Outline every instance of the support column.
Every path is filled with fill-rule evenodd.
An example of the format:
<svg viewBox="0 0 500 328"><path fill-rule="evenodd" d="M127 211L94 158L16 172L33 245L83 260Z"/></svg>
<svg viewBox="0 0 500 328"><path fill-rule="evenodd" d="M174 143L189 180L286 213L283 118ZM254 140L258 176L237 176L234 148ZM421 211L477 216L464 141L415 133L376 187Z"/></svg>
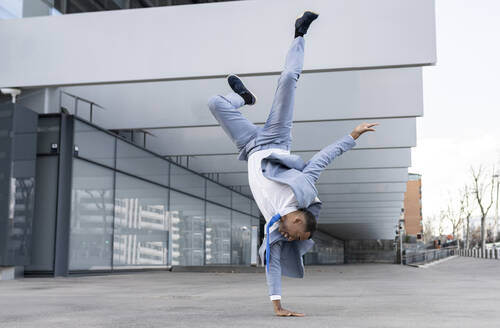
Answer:
<svg viewBox="0 0 500 328"><path fill-rule="evenodd" d="M70 228L71 206L72 166L73 162L74 126L74 119L62 113L61 117L60 136L60 150L58 174L58 188L57 203L56 232L54 262L54 276L67 276L69 271L69 238Z"/></svg>

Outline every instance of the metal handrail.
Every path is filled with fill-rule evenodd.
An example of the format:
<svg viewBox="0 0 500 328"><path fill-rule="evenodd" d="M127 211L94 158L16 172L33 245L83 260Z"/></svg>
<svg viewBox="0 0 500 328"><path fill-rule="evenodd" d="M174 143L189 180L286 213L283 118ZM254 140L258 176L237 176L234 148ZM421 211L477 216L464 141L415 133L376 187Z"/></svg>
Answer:
<svg viewBox="0 0 500 328"><path fill-rule="evenodd" d="M415 251L405 250L405 254L403 256L403 264L426 263L452 256L457 254L457 247L447 247L449 248L427 250L423 251Z"/></svg>
<svg viewBox="0 0 500 328"><path fill-rule="evenodd" d="M60 109L62 109L62 94L64 94L73 98L75 102L74 105L74 115L78 117L78 101L82 101L90 105L90 117L89 121L93 123L93 113L94 107L101 108L99 109L105 110L105 108L98 104L92 101L73 94L67 92L63 90L60 90L60 100L59 98L60 105Z"/></svg>

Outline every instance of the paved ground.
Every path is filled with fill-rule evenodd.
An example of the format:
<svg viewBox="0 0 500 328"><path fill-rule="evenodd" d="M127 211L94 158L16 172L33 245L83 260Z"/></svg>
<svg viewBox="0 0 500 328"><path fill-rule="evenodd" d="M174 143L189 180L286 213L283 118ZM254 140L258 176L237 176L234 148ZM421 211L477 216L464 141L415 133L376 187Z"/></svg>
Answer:
<svg viewBox="0 0 500 328"><path fill-rule="evenodd" d="M29 278L13 281L0 281L0 327L239 327L466 327L500 327L500 261L459 257L425 269L392 265L344 265L309 268L305 280L285 279L284 284L284 304L291 309L306 312L305 318L274 318L266 292L263 273L204 273L160 272L69 278Z"/></svg>

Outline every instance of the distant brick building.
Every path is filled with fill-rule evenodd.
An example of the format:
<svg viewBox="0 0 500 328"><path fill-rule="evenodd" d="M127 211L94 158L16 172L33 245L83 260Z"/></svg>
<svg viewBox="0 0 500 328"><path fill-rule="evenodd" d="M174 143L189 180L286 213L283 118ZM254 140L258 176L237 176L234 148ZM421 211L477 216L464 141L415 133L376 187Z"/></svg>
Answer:
<svg viewBox="0 0 500 328"><path fill-rule="evenodd" d="M417 234L422 234L423 230L422 219L421 187L421 175L417 174L409 173L409 176L407 184L407 189L404 195L404 216L406 235L417 236Z"/></svg>

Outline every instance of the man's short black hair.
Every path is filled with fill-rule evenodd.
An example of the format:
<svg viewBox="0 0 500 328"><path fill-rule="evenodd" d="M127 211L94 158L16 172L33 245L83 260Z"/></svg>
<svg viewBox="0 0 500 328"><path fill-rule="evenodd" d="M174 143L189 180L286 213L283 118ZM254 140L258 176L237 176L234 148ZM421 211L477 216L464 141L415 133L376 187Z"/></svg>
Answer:
<svg viewBox="0 0 500 328"><path fill-rule="evenodd" d="M305 231L308 232L310 232L310 237L308 238L312 238L314 232L316 231L317 227L317 222L315 217L311 212L304 208L299 210L304 213L306 225Z"/></svg>

